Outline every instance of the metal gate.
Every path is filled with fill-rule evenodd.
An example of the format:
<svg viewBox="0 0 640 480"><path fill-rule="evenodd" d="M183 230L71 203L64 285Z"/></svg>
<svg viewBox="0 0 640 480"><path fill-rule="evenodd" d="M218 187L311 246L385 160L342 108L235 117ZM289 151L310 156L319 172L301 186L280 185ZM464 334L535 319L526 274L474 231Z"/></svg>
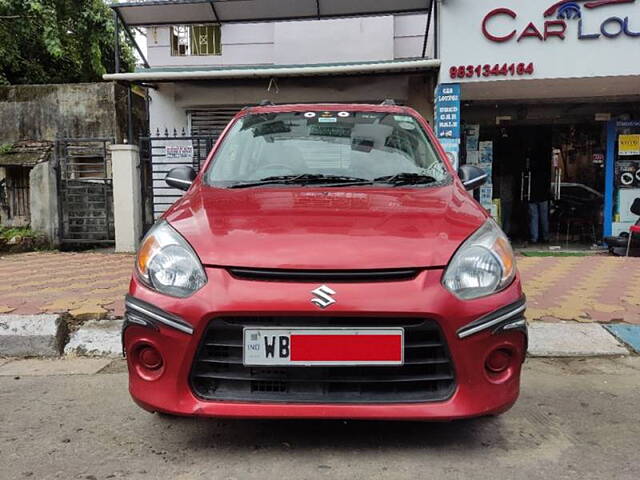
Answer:
<svg viewBox="0 0 640 480"><path fill-rule="evenodd" d="M218 137L222 132L226 126L242 107L235 105L231 105L202 109L188 110L188 112L191 128L191 134L198 136L211 136Z"/></svg>
<svg viewBox="0 0 640 480"><path fill-rule="evenodd" d="M74 139L67 138L56 141L56 164L59 198L60 240L62 244L88 244L111 245L115 243L115 235L113 209L113 191L111 157L108 145L113 144L113 139L101 138Z"/></svg>
<svg viewBox="0 0 640 480"><path fill-rule="evenodd" d="M192 166L197 172L216 142L217 136L179 136L174 130L174 136L140 137L141 170L144 222L145 231L177 200L182 196L185 192L169 187L164 180L166 174L173 168L180 166Z"/></svg>

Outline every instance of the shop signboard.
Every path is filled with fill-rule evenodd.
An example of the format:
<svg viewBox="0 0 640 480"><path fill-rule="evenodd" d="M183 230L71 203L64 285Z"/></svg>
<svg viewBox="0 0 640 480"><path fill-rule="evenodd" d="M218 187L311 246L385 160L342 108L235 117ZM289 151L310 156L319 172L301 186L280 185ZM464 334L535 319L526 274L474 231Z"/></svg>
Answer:
<svg viewBox="0 0 640 480"><path fill-rule="evenodd" d="M457 0L443 2L440 10L441 30L441 66L440 81L462 83L497 80L540 79L640 75L640 62L629 61L628 54L640 49L640 0L544 0L534 1L512 0Z"/></svg>
<svg viewBox="0 0 640 480"><path fill-rule="evenodd" d="M460 148L459 139L451 139L441 138L440 142L451 164L456 171L459 165L459 158Z"/></svg>
<svg viewBox="0 0 640 480"><path fill-rule="evenodd" d="M460 139L460 103L461 89L459 84L439 84L436 90L436 100L435 104L436 116L436 134L438 138L455 139Z"/></svg>
<svg viewBox="0 0 640 480"><path fill-rule="evenodd" d="M635 156L640 155L640 134L629 134L625 135L623 134L618 136L618 152L619 156Z"/></svg>

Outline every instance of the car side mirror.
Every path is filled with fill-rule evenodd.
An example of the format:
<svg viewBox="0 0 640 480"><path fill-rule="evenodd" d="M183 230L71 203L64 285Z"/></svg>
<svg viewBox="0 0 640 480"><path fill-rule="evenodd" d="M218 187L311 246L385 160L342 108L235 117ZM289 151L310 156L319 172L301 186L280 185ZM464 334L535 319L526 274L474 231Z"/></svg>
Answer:
<svg viewBox="0 0 640 480"><path fill-rule="evenodd" d="M186 166L182 166L171 169L167 174L165 178L165 182L170 186L184 191L188 190L191 185L196 177L196 172L192 167Z"/></svg>
<svg viewBox="0 0 640 480"><path fill-rule="evenodd" d="M466 190L474 190L478 188L484 184L487 180L488 176L486 172L480 168L472 165L462 165L458 170L458 174Z"/></svg>

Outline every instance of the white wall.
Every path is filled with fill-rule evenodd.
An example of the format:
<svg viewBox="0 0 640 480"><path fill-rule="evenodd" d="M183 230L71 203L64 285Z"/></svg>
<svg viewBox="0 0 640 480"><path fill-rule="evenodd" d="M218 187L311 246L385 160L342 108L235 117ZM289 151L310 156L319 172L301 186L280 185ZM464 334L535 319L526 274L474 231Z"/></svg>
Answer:
<svg viewBox="0 0 640 480"><path fill-rule="evenodd" d="M543 14L555 1L493 0L451 0L442 3L440 10L440 55L443 61L440 73L440 81L468 83L492 81L640 75L640 37L631 37L623 34L615 38L607 38L602 35L596 39L578 39L578 19L563 20L566 24L565 39L550 36L544 41L534 38L525 37L518 41L518 37L531 21L543 34L545 21L559 21L557 13L545 18ZM581 7L583 33L599 33L602 22L610 17L629 18L631 31L640 32L640 2L605 6L593 9L587 9L584 2L577 2ZM508 64L521 62L534 64L533 75L513 76L484 76L451 80L449 70L452 66ZM485 15L496 8L509 8L518 15L515 19L505 14L494 16L487 24L487 29L493 36L506 36L515 29L516 33L512 39L502 42L491 41L483 34L482 26ZM615 31L614 25L610 25L609 30Z"/></svg>
<svg viewBox="0 0 640 480"><path fill-rule="evenodd" d="M248 24L226 24L221 27L221 55L209 56L171 56L170 27L149 27L147 37L148 59L150 66L210 66L274 64L274 23L252 23Z"/></svg>
<svg viewBox="0 0 640 480"><path fill-rule="evenodd" d="M418 15L400 15L394 17L394 59L422 57L423 42L427 18L427 14L420 14ZM427 57L433 58L434 31L432 19L432 24L430 28L426 53Z"/></svg>
<svg viewBox="0 0 640 480"><path fill-rule="evenodd" d="M182 126L186 130L188 126L188 121L186 109L179 107L176 101L176 84L158 84L157 89L149 89L150 103L149 102L150 124L150 132L152 136L155 136L159 130L160 135L164 135L165 128L169 130L171 136L175 127L180 134Z"/></svg>
<svg viewBox="0 0 640 480"><path fill-rule="evenodd" d="M305 64L387 60L393 60L393 16L382 16L380 17L369 17L323 20L284 22L277 22L274 27L275 59L275 64Z"/></svg>
<svg viewBox="0 0 640 480"><path fill-rule="evenodd" d="M204 66L217 67L236 65L310 64L360 61L377 61L417 57L421 56L427 14L386 16L320 20L238 24L226 24L221 27L221 56L171 56L169 27L148 27L147 43L148 61L152 67ZM433 28L431 28L427 56L433 56Z"/></svg>

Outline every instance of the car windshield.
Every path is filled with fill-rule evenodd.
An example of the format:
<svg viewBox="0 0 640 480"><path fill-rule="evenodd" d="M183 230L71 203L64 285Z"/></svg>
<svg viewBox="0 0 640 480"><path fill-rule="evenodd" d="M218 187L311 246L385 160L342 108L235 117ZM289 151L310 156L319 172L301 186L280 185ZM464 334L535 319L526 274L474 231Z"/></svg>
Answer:
<svg viewBox="0 0 640 480"><path fill-rule="evenodd" d="M215 156L205 178L209 185L234 188L281 184L346 186L383 183L426 186L448 179L448 173L420 124L412 116L383 112L336 111L319 111L253 114L242 117L232 127Z"/></svg>

